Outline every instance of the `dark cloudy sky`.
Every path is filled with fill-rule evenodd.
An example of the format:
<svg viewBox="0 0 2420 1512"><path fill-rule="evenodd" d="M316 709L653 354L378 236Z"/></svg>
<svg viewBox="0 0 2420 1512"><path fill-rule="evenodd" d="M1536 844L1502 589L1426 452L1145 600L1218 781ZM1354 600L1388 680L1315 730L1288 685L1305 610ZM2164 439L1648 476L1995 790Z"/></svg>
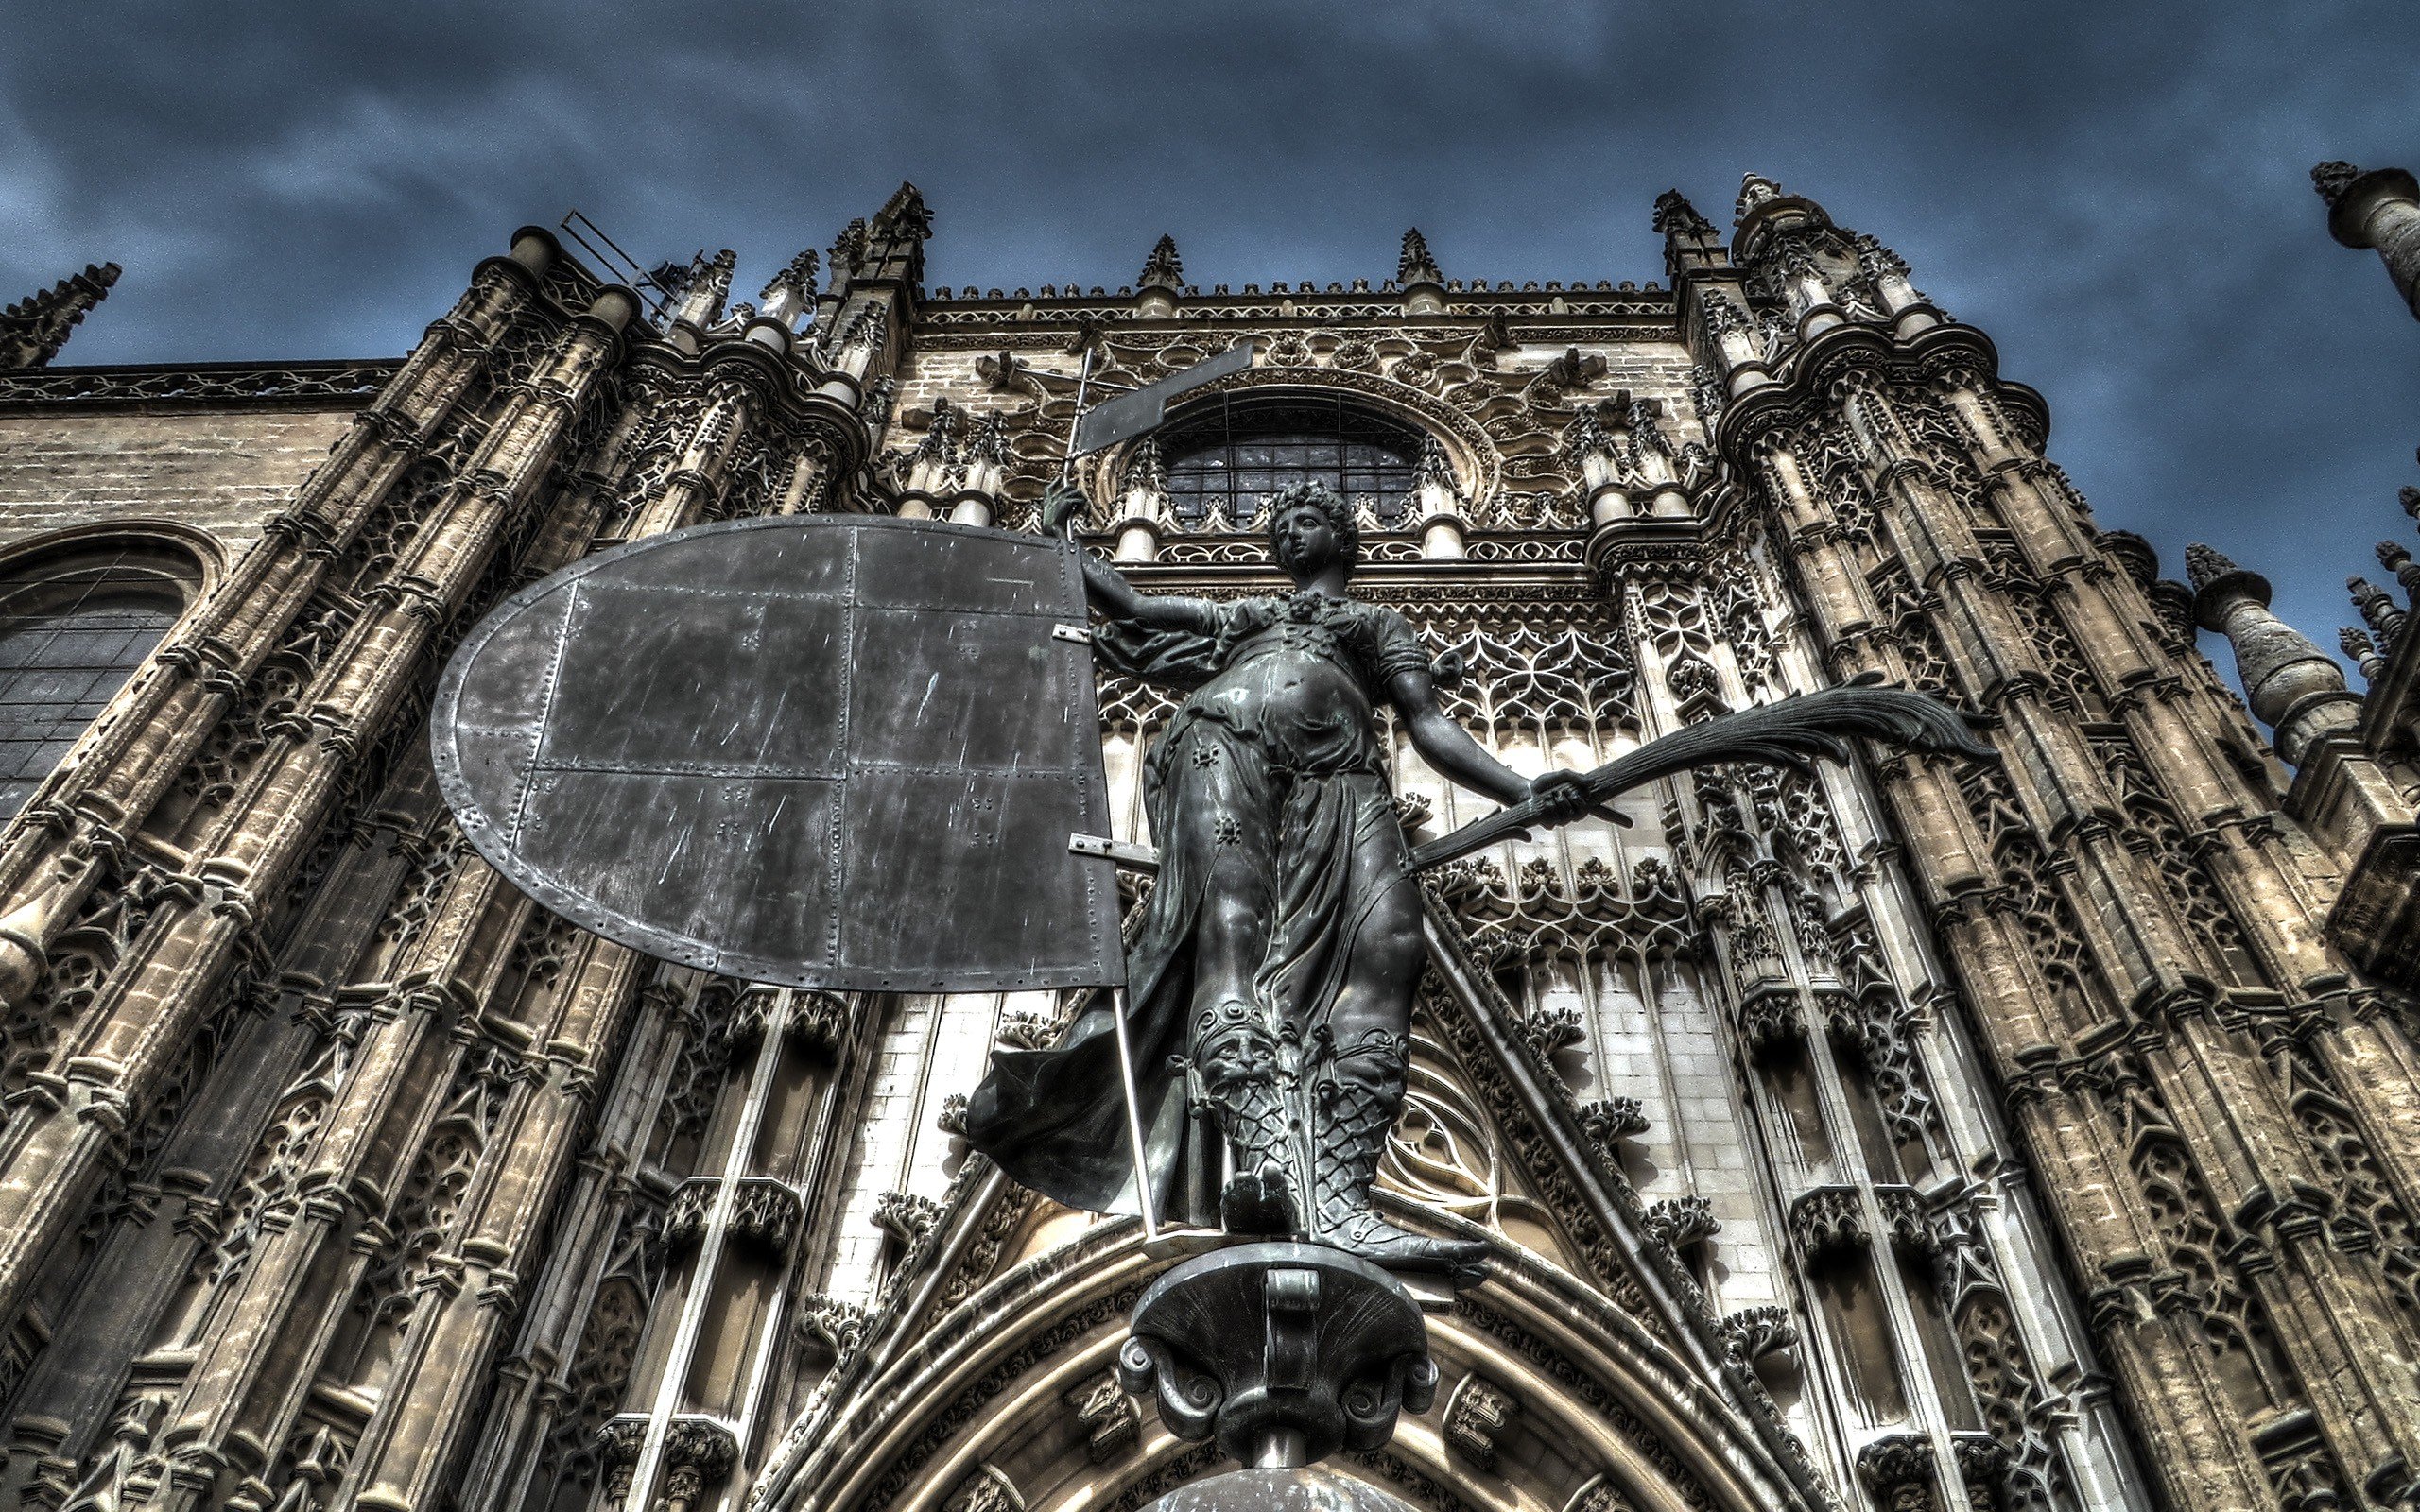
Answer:
<svg viewBox="0 0 2420 1512"><path fill-rule="evenodd" d="M2176 573L2186 540L2206 539L2278 581L2281 609L2332 649L2347 572L2375 571L2370 541L2410 535L2394 489L2420 480L2420 326L2403 313L2375 256L2335 247L2306 173L2321 158L2420 167L2420 8L2411 4L1040 4L345 5L341 4L13 7L0 75L0 298L13 298L94 260L123 263L126 277L66 353L80 363L398 354L516 226L582 209L644 261L727 245L740 251L742 291L912 177L937 212L930 277L956 285L1129 283L1159 232L1173 232L1198 283L1387 276L1403 228L1420 225L1449 277L1660 279L1648 206L1675 184L1724 222L1742 169L1764 172L1900 249L1929 294L1999 342L2006 372L2049 395L2057 455L2110 524L2146 533Z"/></svg>

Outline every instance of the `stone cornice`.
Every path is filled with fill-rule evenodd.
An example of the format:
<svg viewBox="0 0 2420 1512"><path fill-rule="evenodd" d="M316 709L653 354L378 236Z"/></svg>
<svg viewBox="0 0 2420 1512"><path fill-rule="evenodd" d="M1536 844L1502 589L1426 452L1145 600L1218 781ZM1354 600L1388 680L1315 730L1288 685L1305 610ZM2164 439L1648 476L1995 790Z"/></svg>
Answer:
<svg viewBox="0 0 2420 1512"><path fill-rule="evenodd" d="M0 413L53 410L69 405L113 409L188 408L230 406L302 409L354 409L375 398L403 367L405 358L283 362L49 367L0 373Z"/></svg>

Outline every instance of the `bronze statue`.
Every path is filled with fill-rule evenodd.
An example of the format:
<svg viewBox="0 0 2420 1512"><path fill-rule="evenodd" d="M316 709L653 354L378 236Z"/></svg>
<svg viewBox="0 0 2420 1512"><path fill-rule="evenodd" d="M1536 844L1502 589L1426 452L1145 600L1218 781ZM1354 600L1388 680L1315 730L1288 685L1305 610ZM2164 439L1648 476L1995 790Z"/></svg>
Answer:
<svg viewBox="0 0 2420 1512"><path fill-rule="evenodd" d="M1348 595L1357 541L1350 507L1325 486L1306 482L1276 495L1268 514L1275 556L1296 585L1291 595L1224 602L1140 593L1110 565L1084 560L1086 596L1108 622L1095 633L1097 654L1115 669L1189 694L1146 761L1147 805L1161 868L1128 958L1129 1015L1155 1208L1243 1233L1298 1233L1400 1270L1455 1270L1475 1261L1480 1246L1409 1233L1372 1211L1368 1190L1404 1097L1410 1006L1426 954L1410 853L1394 807L1374 708L1391 703L1416 750L1441 773L1552 826L1594 806L1578 772L1554 771L1528 780L1498 762L1439 708L1428 653L1400 613ZM1108 998L1100 998L1054 1050L996 1050L991 1074L970 1101L968 1137L1015 1178L1069 1205L1106 1211L1134 1207ZM1063 487L1045 506L1051 525L1075 501Z"/></svg>
<svg viewBox="0 0 2420 1512"><path fill-rule="evenodd" d="M1368 1192L1405 1092L1409 1009L1426 952L1414 872L1506 839L1566 823L1641 783L1703 765L1753 761L1805 771L1817 757L1847 761L1853 734L1912 750L1993 760L1977 716L1867 675L1818 692L1719 714L1661 737L1594 770L1520 778L1441 712L1427 654L1403 616L1346 593L1357 542L1350 510L1335 492L1310 482L1275 496L1269 518L1276 558L1296 583L1293 594L1225 603L1140 593L1107 564L1082 561L1086 597L1109 621L1096 635L1096 655L1116 670L1189 694L1145 764L1148 811L1161 870L1127 959L1139 1136L1155 1211L1222 1224L1233 1234L1297 1234L1399 1270L1471 1275L1483 1246L1407 1232L1372 1211ZM968 1108L967 1136L1015 1179L1070 1205L1105 1212L1140 1208L1120 1087L1114 1000L1100 996L1052 1050L1000 1049ZM1415 748L1439 771L1506 807L1412 850L1395 814L1374 709L1392 704ZM1053 532L1081 502L1063 483L1046 496L1045 527Z"/></svg>

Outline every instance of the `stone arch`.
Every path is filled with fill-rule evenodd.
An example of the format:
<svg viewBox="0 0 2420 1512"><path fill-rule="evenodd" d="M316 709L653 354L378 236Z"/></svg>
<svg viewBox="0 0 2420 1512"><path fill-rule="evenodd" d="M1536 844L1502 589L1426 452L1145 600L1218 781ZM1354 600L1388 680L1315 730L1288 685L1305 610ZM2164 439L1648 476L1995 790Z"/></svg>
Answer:
<svg viewBox="0 0 2420 1512"><path fill-rule="evenodd" d="M1174 1440L1147 1404L1103 1400L1093 1387L1113 1367L1135 1297L1170 1260L1146 1254L1133 1220L1115 1220L1003 1274L938 1319L890 1318L869 1349L870 1369L837 1383L833 1407L810 1410L773 1451L747 1500L751 1512L942 1512L965 1501L998 1505L1002 1480L1025 1512L1130 1512L1185 1481L1227 1468L1195 1446ZM1774 1461L1728 1382L1701 1375L1642 1323L1562 1269L1497 1240L1492 1279L1431 1322L1431 1338L1446 1384L1428 1413L1404 1421L1388 1450L1328 1462L1433 1512L1514 1512L1569 1505L1591 1486L1608 1487L1636 1512L1800 1512L1811 1503L1787 1468ZM1468 1420L1453 1420L1453 1392L1473 1376L1519 1408L1491 1446Z"/></svg>
<svg viewBox="0 0 2420 1512"><path fill-rule="evenodd" d="M134 553L183 576L192 590L188 607L216 586L228 567L228 548L217 536L173 519L138 516L90 522L40 532L0 546L0 572L15 576L28 564L119 550Z"/></svg>
<svg viewBox="0 0 2420 1512"><path fill-rule="evenodd" d="M1490 498L1502 486L1502 455L1482 428L1460 409L1421 389L1372 373L1308 365L1253 367L1210 384L1170 407L1165 424L1179 424L1226 398L1334 397L1340 394L1417 434L1435 439L1443 449L1464 498L1476 502ZM1142 437L1100 452L1088 465L1087 492L1096 500L1114 499Z"/></svg>
<svg viewBox="0 0 2420 1512"><path fill-rule="evenodd" d="M114 523L107 526L52 532L0 554L0 819L15 813L93 727L104 711L204 594L219 570L217 548L208 538L176 525Z"/></svg>

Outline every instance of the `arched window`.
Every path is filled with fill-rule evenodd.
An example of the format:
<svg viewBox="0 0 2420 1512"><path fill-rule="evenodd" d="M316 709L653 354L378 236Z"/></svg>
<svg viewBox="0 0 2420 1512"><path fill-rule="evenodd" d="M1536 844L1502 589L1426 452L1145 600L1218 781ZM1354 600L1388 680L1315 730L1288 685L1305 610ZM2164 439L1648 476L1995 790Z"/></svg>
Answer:
<svg viewBox="0 0 2420 1512"><path fill-rule="evenodd" d="M1178 521L1198 524L1215 511L1238 525L1257 518L1263 499L1295 483L1313 479L1325 483L1357 506L1367 503L1381 523L1392 524L1403 520L1417 486L1421 439L1413 428L1347 404L1340 395L1220 397L1179 417L1161 435L1171 510Z"/></svg>
<svg viewBox="0 0 2420 1512"><path fill-rule="evenodd" d="M189 556L164 543L143 541L114 541L36 554L0 566L0 818L14 815L178 619L200 584L199 569Z"/></svg>

